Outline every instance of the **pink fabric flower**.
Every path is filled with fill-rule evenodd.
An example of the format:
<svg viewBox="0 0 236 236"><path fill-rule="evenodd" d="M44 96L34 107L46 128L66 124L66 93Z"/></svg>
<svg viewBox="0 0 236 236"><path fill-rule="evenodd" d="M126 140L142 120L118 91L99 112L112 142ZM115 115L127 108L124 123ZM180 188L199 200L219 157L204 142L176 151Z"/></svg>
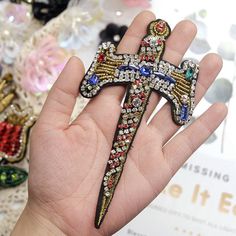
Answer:
<svg viewBox="0 0 236 236"><path fill-rule="evenodd" d="M21 4L14 4L10 3L6 5L4 13L8 21L13 23L20 24L29 23L30 19L31 19L31 15L29 11L25 5Z"/></svg>
<svg viewBox="0 0 236 236"><path fill-rule="evenodd" d="M21 84L23 88L27 91L34 92L32 93L43 92L48 91L59 75L64 67L68 59L68 56L64 50L58 46L57 42L55 38L50 36L40 41L36 49L29 54L25 59L24 63L23 76L21 80Z"/></svg>
<svg viewBox="0 0 236 236"><path fill-rule="evenodd" d="M124 4L128 6L129 7L138 7L149 8L151 5L149 0L123 0Z"/></svg>

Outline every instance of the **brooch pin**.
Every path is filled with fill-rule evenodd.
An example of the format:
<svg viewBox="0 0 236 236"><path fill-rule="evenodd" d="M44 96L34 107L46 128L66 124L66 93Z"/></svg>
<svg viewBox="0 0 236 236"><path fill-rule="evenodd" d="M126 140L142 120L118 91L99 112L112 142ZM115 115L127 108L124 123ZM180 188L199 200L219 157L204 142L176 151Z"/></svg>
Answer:
<svg viewBox="0 0 236 236"><path fill-rule="evenodd" d="M22 169L17 167L5 166L0 166L0 188L6 188L13 187L17 186L22 183L26 180L28 175L26 171Z"/></svg>
<svg viewBox="0 0 236 236"><path fill-rule="evenodd" d="M15 97L15 91L14 93L15 87L13 80L12 74L8 73L3 76L0 81L0 113L6 109L11 103Z"/></svg>
<svg viewBox="0 0 236 236"><path fill-rule="evenodd" d="M14 104L9 107L9 108L4 114L0 122L0 162L4 160L11 163L20 161L24 156L26 150L28 139L28 134L31 127L34 123L36 119L32 114L32 110L29 108L25 108L23 111L18 105Z"/></svg>
<svg viewBox="0 0 236 236"><path fill-rule="evenodd" d="M171 33L170 26L163 20L159 19L150 23L147 29L147 34L141 42L140 48L137 54L116 54L116 47L110 43L103 43L99 48L92 64L85 76L80 86L81 95L87 98L91 98L97 95L104 86L122 85L127 86L127 91L116 130L108 162L105 171L98 199L95 221L95 227L99 228L104 218L112 199L123 170L126 159L146 108L150 95L154 91L167 99L171 104L173 121L179 125L184 125L189 121L192 115L194 107L195 87L199 70L199 66L190 61L183 61L179 68L166 61L161 60L165 49L165 41Z"/></svg>

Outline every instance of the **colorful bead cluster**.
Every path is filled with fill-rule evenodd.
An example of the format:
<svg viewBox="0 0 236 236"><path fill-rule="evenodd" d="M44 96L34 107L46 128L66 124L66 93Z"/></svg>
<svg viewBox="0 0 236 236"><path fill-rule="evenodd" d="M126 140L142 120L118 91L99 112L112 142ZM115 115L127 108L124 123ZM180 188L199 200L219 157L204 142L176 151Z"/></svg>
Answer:
<svg viewBox="0 0 236 236"><path fill-rule="evenodd" d="M12 74L6 73L0 80L0 188L4 188L13 187L18 185L25 181L27 177L27 172L23 170L13 166L7 164L20 161L25 155L27 145L28 137L29 130L35 121L35 118L32 114L32 109L28 108L21 109L19 105L16 104L16 86L13 80ZM0 76L3 70L0 67Z"/></svg>
<svg viewBox="0 0 236 236"><path fill-rule="evenodd" d="M12 156L16 154L20 146L20 141L19 143L21 133L22 131L22 127L18 125L15 126L6 122L1 122L0 125L0 152L4 152L5 153L9 156Z"/></svg>
<svg viewBox="0 0 236 236"><path fill-rule="evenodd" d="M21 110L19 106L15 105L11 105L9 109L5 112L3 117L1 122L0 120L0 161L4 160L12 163L21 160L24 156L28 139L28 132L31 127L34 123L36 119L32 114L32 110L30 108Z"/></svg>
<svg viewBox="0 0 236 236"><path fill-rule="evenodd" d="M138 53L134 55L124 54L116 54L116 47L109 42L101 45L90 68L86 74L80 86L80 91L83 96L89 98L96 96L103 87L111 85L120 84L127 86L127 91L113 142L112 148L105 172L99 196L95 221L95 226L99 228L103 220L112 199L116 187L120 178L127 155L143 116L150 96L152 91L156 91L167 99L172 104L172 116L175 123L179 125L184 125L189 121L193 113L194 105L195 86L199 69L197 65L190 61L183 61L179 68L161 59L165 48L165 41L170 34L171 30L166 22L160 19L149 23L147 35L143 39Z"/></svg>

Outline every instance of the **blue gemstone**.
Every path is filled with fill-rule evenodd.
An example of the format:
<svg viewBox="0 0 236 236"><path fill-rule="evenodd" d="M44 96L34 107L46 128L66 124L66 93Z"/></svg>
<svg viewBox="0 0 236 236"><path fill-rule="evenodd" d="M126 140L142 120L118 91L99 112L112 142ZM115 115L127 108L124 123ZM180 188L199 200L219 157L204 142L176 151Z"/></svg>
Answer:
<svg viewBox="0 0 236 236"><path fill-rule="evenodd" d="M159 78L164 80L165 76L163 73L157 72L154 74L157 75Z"/></svg>
<svg viewBox="0 0 236 236"><path fill-rule="evenodd" d="M98 84L100 80L99 81L99 77L95 74L94 74L89 78L88 82L90 85L94 85Z"/></svg>
<svg viewBox="0 0 236 236"><path fill-rule="evenodd" d="M127 68L129 67L125 65L121 65L118 69L122 71L129 69Z"/></svg>
<svg viewBox="0 0 236 236"><path fill-rule="evenodd" d="M147 77L151 75L151 69L149 67L143 66L140 68L140 71L141 75L145 76L146 77Z"/></svg>
<svg viewBox="0 0 236 236"><path fill-rule="evenodd" d="M140 69L132 65L122 65L118 68L120 71L130 70L137 71L135 70Z"/></svg>
<svg viewBox="0 0 236 236"><path fill-rule="evenodd" d="M175 81L172 77L166 75L164 78L164 80L169 81L171 83L176 83L176 79Z"/></svg>
<svg viewBox="0 0 236 236"><path fill-rule="evenodd" d="M188 118L188 106L186 105L182 105L181 110L180 118L182 121L186 121Z"/></svg>

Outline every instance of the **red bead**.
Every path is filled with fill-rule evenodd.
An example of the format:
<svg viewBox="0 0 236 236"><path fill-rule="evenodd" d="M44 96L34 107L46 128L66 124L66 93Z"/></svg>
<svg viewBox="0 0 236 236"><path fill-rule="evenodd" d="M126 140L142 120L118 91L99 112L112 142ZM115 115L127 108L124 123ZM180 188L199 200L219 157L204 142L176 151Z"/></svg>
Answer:
<svg viewBox="0 0 236 236"><path fill-rule="evenodd" d="M110 168L113 169L116 167L114 163L112 163L111 165L110 163Z"/></svg>
<svg viewBox="0 0 236 236"><path fill-rule="evenodd" d="M161 21L157 23L156 26L156 30L161 33L165 30L165 22Z"/></svg>
<svg viewBox="0 0 236 236"><path fill-rule="evenodd" d="M142 62L145 58L145 55L141 54L143 55L140 55L140 59Z"/></svg>
<svg viewBox="0 0 236 236"><path fill-rule="evenodd" d="M123 127L124 128L128 128L129 127L128 124L124 124Z"/></svg>
<svg viewBox="0 0 236 236"><path fill-rule="evenodd" d="M129 108L129 104L128 103L124 103L124 108L127 108L125 109Z"/></svg>
<svg viewBox="0 0 236 236"><path fill-rule="evenodd" d="M101 54L98 55L98 59L97 59L99 63L101 63L105 61L105 55L101 53Z"/></svg>
<svg viewBox="0 0 236 236"><path fill-rule="evenodd" d="M7 129L11 129L15 126L14 125L7 123L6 126Z"/></svg>
<svg viewBox="0 0 236 236"><path fill-rule="evenodd" d="M6 144L8 141L5 137L3 137L2 144Z"/></svg>
<svg viewBox="0 0 236 236"><path fill-rule="evenodd" d="M110 188L112 188L114 182L114 178L110 177L107 183L107 186Z"/></svg>
<svg viewBox="0 0 236 236"><path fill-rule="evenodd" d="M150 44L144 40L141 42L141 46L149 46Z"/></svg>
<svg viewBox="0 0 236 236"><path fill-rule="evenodd" d="M1 122L0 125L0 127L5 127L6 126L6 122Z"/></svg>
<svg viewBox="0 0 236 236"><path fill-rule="evenodd" d="M21 132L22 128L22 127L17 125L16 127L15 125L15 131L17 132Z"/></svg>
<svg viewBox="0 0 236 236"><path fill-rule="evenodd" d="M142 92L139 94L139 98L143 98L147 96L144 94L146 93Z"/></svg>
<svg viewBox="0 0 236 236"><path fill-rule="evenodd" d="M121 153L117 152L119 153L116 153L116 158L120 157Z"/></svg>

